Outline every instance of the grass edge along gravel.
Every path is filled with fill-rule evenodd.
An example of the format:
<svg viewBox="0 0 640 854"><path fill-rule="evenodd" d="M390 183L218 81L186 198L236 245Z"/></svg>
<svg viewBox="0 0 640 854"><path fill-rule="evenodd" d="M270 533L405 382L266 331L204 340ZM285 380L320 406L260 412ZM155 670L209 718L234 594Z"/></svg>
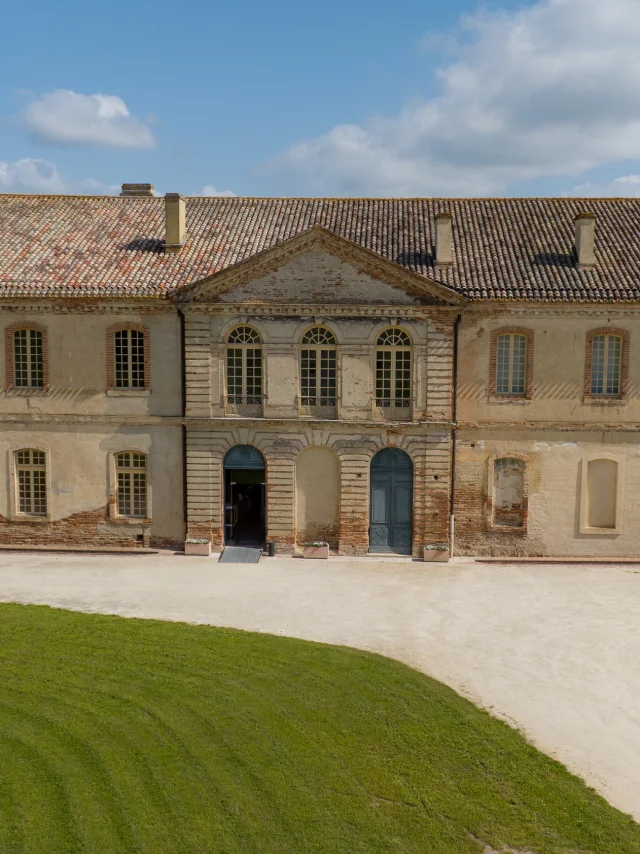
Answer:
<svg viewBox="0 0 640 854"><path fill-rule="evenodd" d="M629 854L640 850L640 828L557 762L537 751L521 734L441 684L399 662L371 653L276 636L186 624L73 613L44 606L0 605L0 854L49 854L121 852L241 854L347 854L480 854L486 845L500 852L508 848L540 854Z"/></svg>

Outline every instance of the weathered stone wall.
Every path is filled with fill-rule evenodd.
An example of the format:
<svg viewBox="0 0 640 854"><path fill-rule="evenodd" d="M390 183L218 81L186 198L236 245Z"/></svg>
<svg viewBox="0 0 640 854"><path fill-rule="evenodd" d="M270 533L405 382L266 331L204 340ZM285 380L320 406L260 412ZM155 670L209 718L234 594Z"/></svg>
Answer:
<svg viewBox="0 0 640 854"><path fill-rule="evenodd" d="M363 304L399 304L410 305L417 304L420 300L407 294L405 290L367 274L353 265L320 248L315 248L295 256L276 270L237 287L221 296L222 303L280 302L305 302L319 305L340 303Z"/></svg>
<svg viewBox="0 0 640 854"><path fill-rule="evenodd" d="M455 495L456 517L455 551L459 554L557 556L637 556L640 545L637 522L640 512L640 433L619 431L605 434L599 431L530 431L526 428L503 430L463 430L458 432ZM620 483L616 511L616 530L587 530L581 523L581 516L585 518L586 485L584 481L587 461L611 458L617 462L617 478ZM492 510L492 473L494 459L517 457L525 462L523 527L497 526Z"/></svg>
<svg viewBox="0 0 640 854"><path fill-rule="evenodd" d="M140 545L179 546L184 536L181 426L113 426L45 422L15 424L0 424L0 485L0 542L14 544L104 545L133 546ZM110 506L114 501L113 455L126 450L133 450L147 454L148 507L151 513L150 521L111 518ZM15 486L12 459L15 450L30 448L43 451L47 454L48 519L35 517L16 518Z"/></svg>
<svg viewBox="0 0 640 854"><path fill-rule="evenodd" d="M640 542L635 521L640 510L640 433L636 424L640 421L640 345L635 337L640 329L638 308L567 306L557 307L473 307L464 314L460 329L455 506L456 527L455 546L456 553L493 555L620 556L636 555ZM588 331L607 328L629 332L629 348L625 356L628 373L627 396L618 401L589 400L585 392L585 368ZM529 329L532 348L530 393L526 399L497 399L491 384L492 347L497 329ZM585 476L588 460L611 457L617 461L615 531L588 529L586 509L587 493ZM507 524L496 506L495 459L520 459L524 465L521 525ZM505 511L510 524L517 515L513 507ZM600 509L602 518L610 516L611 509Z"/></svg>
<svg viewBox="0 0 640 854"><path fill-rule="evenodd" d="M338 459L334 452L325 447L309 446L298 455L296 462L296 540L298 545L313 541L327 541L333 549L337 547L339 535L340 468Z"/></svg>
<svg viewBox="0 0 640 854"><path fill-rule="evenodd" d="M7 346L0 348L0 376L4 380L0 395L0 541L13 544L104 545L112 546L179 545L184 539L183 466L182 462L180 321L174 308L114 304L72 306L56 303L26 305L4 304L0 309L0 325L6 330L23 323L37 323L46 338L48 389L10 389L11 377L7 377ZM107 390L107 341L109 328L122 323L142 325L149 330L148 389ZM132 449L148 454L148 498L151 509L151 521L115 519L111 509L115 500L113 454ZM15 479L11 463L14 450L32 447L46 452L50 519L15 517Z"/></svg>
<svg viewBox="0 0 640 854"><path fill-rule="evenodd" d="M32 389L8 389L5 375L6 357L5 346L0 347L0 376L2 383L0 394L0 415L52 415L106 416L110 419L127 418L139 416L181 416L181 350L179 320L175 309L154 312L128 311L123 308L111 313L107 304L101 311L55 310L51 305L27 310L8 305L0 307L0 325L4 329L18 322L36 322L45 329L48 354L49 389L45 392ZM149 329L150 351L150 389L107 391L107 334L109 327L127 322L141 324Z"/></svg>
<svg viewBox="0 0 640 854"><path fill-rule="evenodd" d="M290 553L307 535L298 530L296 520L296 463L306 448L321 448L336 455L339 462L339 516L337 526L337 544L341 554L367 554L369 545L369 471L372 458L383 447L401 447L411 456L414 468L413 555L419 556L424 543L446 543L448 538L449 432L438 432L415 426L399 428L374 425L359 425L357 431L345 423L306 425L265 424L255 421L250 424L225 419L205 427L189 427L187 437L188 459L188 503L189 533L193 536L210 536L216 547L223 544L223 459L227 451L235 445L248 444L257 448L265 457L267 494L267 540L274 540L279 552Z"/></svg>

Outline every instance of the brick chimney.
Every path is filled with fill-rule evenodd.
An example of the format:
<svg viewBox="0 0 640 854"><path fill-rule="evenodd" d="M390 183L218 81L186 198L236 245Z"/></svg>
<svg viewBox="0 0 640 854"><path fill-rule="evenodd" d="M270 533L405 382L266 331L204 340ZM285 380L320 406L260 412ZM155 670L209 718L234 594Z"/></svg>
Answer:
<svg viewBox="0 0 640 854"><path fill-rule="evenodd" d="M150 197L154 197L154 188L152 184L144 183L123 183L121 186L121 196Z"/></svg>
<svg viewBox="0 0 640 854"><path fill-rule="evenodd" d="M167 193L165 196L165 253L171 253L175 254L180 252L184 244L185 238L185 220L186 206L184 197L177 193Z"/></svg>
<svg viewBox="0 0 640 854"><path fill-rule="evenodd" d="M582 267L587 267L595 265L596 261L594 248L595 238L595 214L588 212L582 212L575 218L575 246L578 265Z"/></svg>
<svg viewBox="0 0 640 854"><path fill-rule="evenodd" d="M452 218L450 213L437 213L436 218L435 249L435 259L437 264L447 265L453 263L452 244Z"/></svg>

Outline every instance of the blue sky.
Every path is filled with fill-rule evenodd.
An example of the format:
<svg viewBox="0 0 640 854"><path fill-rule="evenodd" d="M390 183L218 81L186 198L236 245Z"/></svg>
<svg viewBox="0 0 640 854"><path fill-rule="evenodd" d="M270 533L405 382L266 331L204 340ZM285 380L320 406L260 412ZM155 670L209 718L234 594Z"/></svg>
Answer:
<svg viewBox="0 0 640 854"><path fill-rule="evenodd" d="M67 0L55 3L27 0L4 7L0 79L0 191L115 192L122 181L151 181L160 192L177 191L189 194L228 192L245 195L439 195L640 194L640 0L540 0L533 2L450 0L446 3L409 0L327 0L313 4L285 2L122 2L96 5Z"/></svg>

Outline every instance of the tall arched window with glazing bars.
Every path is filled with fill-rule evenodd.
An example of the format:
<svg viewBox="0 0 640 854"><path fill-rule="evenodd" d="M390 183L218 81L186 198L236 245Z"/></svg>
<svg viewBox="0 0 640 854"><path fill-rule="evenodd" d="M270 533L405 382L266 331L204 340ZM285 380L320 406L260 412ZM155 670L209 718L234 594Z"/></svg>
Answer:
<svg viewBox="0 0 640 854"><path fill-rule="evenodd" d="M383 331L379 336L376 343L376 405L382 417L386 419L403 420L411 420L411 384L412 374L411 341L406 332L398 327L392 327Z"/></svg>
<svg viewBox="0 0 640 854"><path fill-rule="evenodd" d="M263 396L262 387L263 379L261 338L258 332L251 326L241 325L232 330L227 339L226 364L226 398L228 411L232 414L259 414L255 410L262 407Z"/></svg>
<svg viewBox="0 0 640 854"><path fill-rule="evenodd" d="M303 410L317 411L323 417L334 417L337 398L336 338L330 330L321 326L314 326L303 335L301 343L300 360L300 400Z"/></svg>

